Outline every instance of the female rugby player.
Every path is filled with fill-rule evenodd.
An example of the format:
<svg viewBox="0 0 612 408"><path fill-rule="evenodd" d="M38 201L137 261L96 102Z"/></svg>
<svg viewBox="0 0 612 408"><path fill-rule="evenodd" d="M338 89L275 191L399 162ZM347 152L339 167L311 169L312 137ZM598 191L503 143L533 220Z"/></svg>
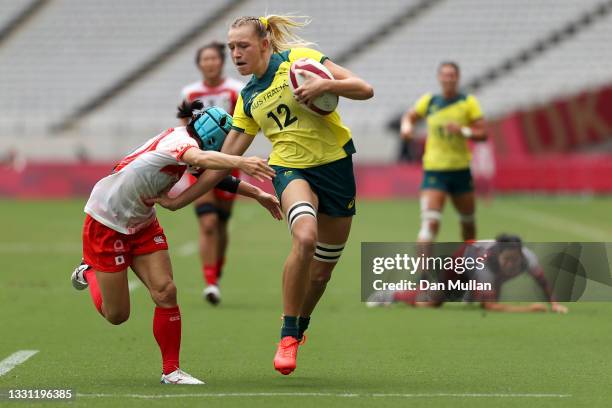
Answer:
<svg viewBox="0 0 612 408"><path fill-rule="evenodd" d="M438 68L438 79L442 92L438 94L425 94L417 102L414 107L402 117L400 134L405 141L412 138L414 124L423 119L427 119L428 133L423 160L424 173L421 188L421 226L418 236L418 242L425 243L433 242L438 232L441 217L447 195L449 196L460 217L463 241L476 239L474 187L470 167L471 157L467 140L482 141L486 140L484 121L479 103L473 95L461 93L458 88L460 73L459 66L453 62L442 62Z"/></svg>
<svg viewBox="0 0 612 408"><path fill-rule="evenodd" d="M198 171L205 169L227 169L238 168L260 179L271 178L274 172L263 160L255 157L244 158L207 150L219 150L230 127L231 117L221 109L214 108L203 111L201 102L193 105L183 104L180 109L183 116L188 112L193 118L187 126L169 129L148 141L118 163L110 175L100 180L94 187L85 208L86 216L83 231L83 263L72 273L72 282L75 289L82 290L88 287L96 309L106 320L115 325L125 322L130 315L130 300L126 268L131 268L147 288L156 306L153 321L153 333L162 354L162 383L175 384L203 384L198 380L179 369L179 355L181 336L181 319L166 238L158 222L154 208L143 200L169 190L179 179L185 170ZM278 219L282 218L277 198L230 176L221 183L224 188L256 199Z"/></svg>
<svg viewBox="0 0 612 408"><path fill-rule="evenodd" d="M253 75L241 93L233 117L233 127L221 151L231 154L243 155L260 129L271 142L272 148L269 163L276 173L273 182L292 235L292 247L284 266L282 283L283 303L283 322L280 341L274 359L274 368L286 376L295 369L298 346L309 324L311 314L322 295L349 236L352 217L355 213L355 185L351 155L355 152L350 131L342 122L337 111L325 116L316 115L304 106L312 99L325 92L331 92L350 99L363 100L373 97L373 90L370 85L346 69L334 63L321 53L307 47L308 43L295 34L294 30L307 24L285 16L272 15L265 17L241 17L234 21L228 33L228 43L235 66L242 75ZM292 94L288 84L288 72L293 61L304 57L311 58L324 64L334 76L334 80L327 80L302 72L308 79ZM174 199L165 196L155 200L166 208L177 209L188 204L226 175L228 171L214 171L205 173L196 184Z"/></svg>
<svg viewBox="0 0 612 408"><path fill-rule="evenodd" d="M214 188L194 202L195 212L198 218L200 227L199 242L199 248L203 275L206 286L203 292L203 298L213 305L217 305L221 300L221 294L218 283L226 260L225 256L229 238L228 229L228 222L231 216L236 194ZM182 100L192 103L196 100L202 101L205 107L215 106L223 108L231 115L234 111L240 90L245 86L242 82L223 76L223 70L225 63L225 44L218 42L210 42L197 50L195 60L196 65L201 73L202 79L184 87L182 91ZM233 169L232 176L239 177L239 170ZM186 175L192 183L196 181L192 176ZM185 118L183 124L187 124L189 118Z"/></svg>

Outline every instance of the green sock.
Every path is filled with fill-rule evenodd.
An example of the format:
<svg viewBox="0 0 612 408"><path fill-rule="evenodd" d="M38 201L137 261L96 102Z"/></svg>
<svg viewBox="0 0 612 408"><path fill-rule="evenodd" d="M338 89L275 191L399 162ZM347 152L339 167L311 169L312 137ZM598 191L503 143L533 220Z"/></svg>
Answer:
<svg viewBox="0 0 612 408"><path fill-rule="evenodd" d="M310 320L310 317L304 317L300 316L298 319L298 340L302 340L304 333L308 328Z"/></svg>
<svg viewBox="0 0 612 408"><path fill-rule="evenodd" d="M283 325L281 329L281 339L285 337L290 336L298 339L298 333L297 316L283 316Z"/></svg>

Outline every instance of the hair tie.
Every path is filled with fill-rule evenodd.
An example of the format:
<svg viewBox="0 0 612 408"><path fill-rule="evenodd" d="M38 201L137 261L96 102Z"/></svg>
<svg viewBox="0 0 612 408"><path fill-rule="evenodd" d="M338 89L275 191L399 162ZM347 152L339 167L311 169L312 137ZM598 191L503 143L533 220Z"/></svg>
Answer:
<svg viewBox="0 0 612 408"><path fill-rule="evenodd" d="M258 19L264 27L265 30L269 29L268 28L268 19L265 17L259 17Z"/></svg>

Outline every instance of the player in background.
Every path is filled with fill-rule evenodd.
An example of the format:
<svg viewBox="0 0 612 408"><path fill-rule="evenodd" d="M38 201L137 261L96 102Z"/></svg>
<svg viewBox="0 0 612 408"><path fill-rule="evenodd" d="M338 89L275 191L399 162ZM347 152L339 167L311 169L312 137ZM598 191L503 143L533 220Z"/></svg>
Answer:
<svg viewBox="0 0 612 408"><path fill-rule="evenodd" d="M231 116L216 107L203 112L201 103L193 105L185 104L180 107L182 116L190 115L192 119L186 127L172 128L149 140L119 162L111 174L96 183L85 207L86 216L83 231L83 261L72 274L72 284L78 291L88 287L96 309L106 320L115 325L125 322L130 315L130 299L128 287L127 268L131 268L147 288L156 306L153 319L153 333L162 354L162 384L203 384L199 380L179 369L179 355L181 339L181 318L166 239L164 232L157 219L154 207L144 202L145 198L154 197L171 188L186 170L198 172L204 169L224 169L239 168L258 179L271 178L274 172L262 158L233 156L210 150L219 150L231 125ZM277 220L282 218L277 198L228 175L218 186L258 200Z"/></svg>
<svg viewBox="0 0 612 408"><path fill-rule="evenodd" d="M564 314L568 311L567 307L558 303L553 296L552 289L546 278L535 253L523 245L519 236L507 234L501 234L493 241L477 241L464 244L453 256L473 259L484 258L484 267L480 270L475 267L461 273L447 270L439 281L444 282L451 280L465 282L473 280L479 283L491 283L492 291L481 291L475 290L462 294L455 291L432 291L424 292L419 290L394 292L388 291L381 291L373 293L368 300L368 307L384 306L394 302L402 302L414 307L440 307L447 301L458 298L460 294L463 301L471 302L480 302L482 308L490 311L509 312L547 312L547 307L539 302L524 306L499 303L502 286L509 281L525 273L529 274L547 297L552 312Z"/></svg>
<svg viewBox="0 0 612 408"><path fill-rule="evenodd" d="M425 119L427 123L428 132L423 159L424 172L420 198L421 212L421 225L417 240L425 244L433 242L438 232L446 197L449 196L460 217L463 241L474 240L476 236L474 187L470 167L471 156L467 140L482 141L486 140L484 120L479 103L474 95L461 93L459 89L460 68L455 62L442 62L438 68L438 78L441 88L441 94L427 93L418 100L413 108L404 114L401 121L400 136L405 140L410 140L413 136L414 125L419 121Z"/></svg>
<svg viewBox="0 0 612 408"><path fill-rule="evenodd" d="M295 34L295 29L306 24L289 17L272 15L265 17L240 17L233 22L228 33L228 43L233 61L241 75L253 75L240 95L233 118L233 127L222 150L230 154L244 154L260 129L272 143L272 152L268 163L277 171L273 183L291 232L292 247L284 266L282 282L283 304L283 321L280 341L274 359L274 368L286 376L295 370L298 346L310 322L310 317L323 293L348 239L352 218L355 213L355 183L351 156L355 151L350 131L342 122L337 111L321 117L303 106L322 93L329 92L351 99L364 100L373 97L373 89L369 84L346 69L334 63L321 53L305 46L310 44ZM304 71L307 80L293 94L288 84L288 72L292 62L305 57L324 63L336 79L326 80ZM228 171L211 171L203 175L196 184L174 199L164 196L155 201L167 208L176 209L186 205L225 176Z"/></svg>
<svg viewBox="0 0 612 408"><path fill-rule="evenodd" d="M228 222L231 216L235 198L235 194L215 188L203 195L194 202L195 212L199 222L199 249L203 275L206 286L203 292L203 298L213 305L217 305L222 300L218 282L222 274L222 270L225 263L229 236L228 229ZM202 75L202 80L195 82L184 87L182 91L182 99L190 103L196 100L202 101L205 107L216 106L221 107L232 116L240 91L245 86L242 82L224 76L223 71L226 57L224 44L219 42L211 42L198 49L196 53L195 62ZM192 184L196 182L194 178L188 174L184 176ZM235 177L241 176L237 168L230 173ZM189 119L182 119L184 125Z"/></svg>

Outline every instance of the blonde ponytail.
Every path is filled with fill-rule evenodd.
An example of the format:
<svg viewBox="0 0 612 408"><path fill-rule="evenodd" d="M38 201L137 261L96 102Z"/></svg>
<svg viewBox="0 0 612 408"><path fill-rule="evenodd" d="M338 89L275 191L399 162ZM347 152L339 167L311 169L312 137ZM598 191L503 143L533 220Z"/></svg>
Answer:
<svg viewBox="0 0 612 408"><path fill-rule="evenodd" d="M280 52L297 47L307 47L315 44L302 38L294 32L297 30L306 26L311 22L307 16L292 16L268 15L264 17L241 17L235 20L231 27L234 28L247 24L253 24L256 32L260 38L264 38L268 35L273 52Z"/></svg>

